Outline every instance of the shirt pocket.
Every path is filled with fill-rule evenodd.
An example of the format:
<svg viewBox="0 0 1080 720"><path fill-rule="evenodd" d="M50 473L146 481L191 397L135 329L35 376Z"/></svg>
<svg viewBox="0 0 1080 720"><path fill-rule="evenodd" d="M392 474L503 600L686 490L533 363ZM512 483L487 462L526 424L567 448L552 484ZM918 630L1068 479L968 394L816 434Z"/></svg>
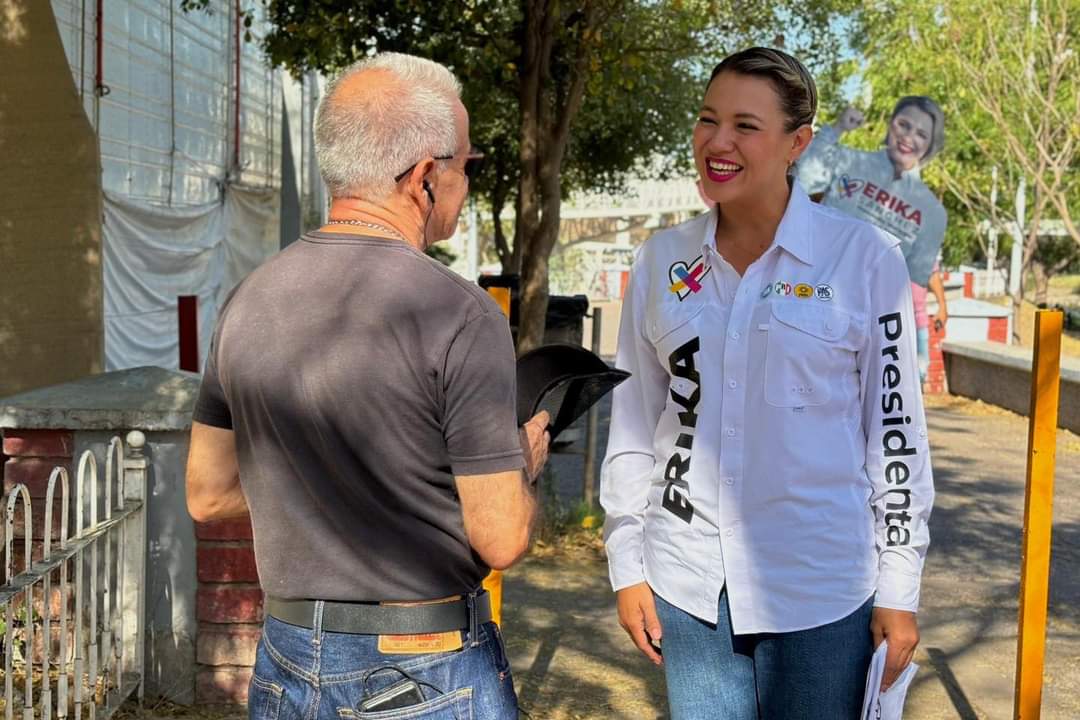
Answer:
<svg viewBox="0 0 1080 720"><path fill-rule="evenodd" d="M768 332L765 365L765 399L768 404L777 407L819 406L827 403L831 395L831 383L839 377L851 351L843 342L852 319L843 311L821 305L797 301L772 303Z"/></svg>
<svg viewBox="0 0 1080 720"><path fill-rule="evenodd" d="M697 318L703 311L707 305L704 301L684 304L665 303L650 309L646 314L645 337L655 346L659 348L662 343L679 330L684 328Z"/></svg>

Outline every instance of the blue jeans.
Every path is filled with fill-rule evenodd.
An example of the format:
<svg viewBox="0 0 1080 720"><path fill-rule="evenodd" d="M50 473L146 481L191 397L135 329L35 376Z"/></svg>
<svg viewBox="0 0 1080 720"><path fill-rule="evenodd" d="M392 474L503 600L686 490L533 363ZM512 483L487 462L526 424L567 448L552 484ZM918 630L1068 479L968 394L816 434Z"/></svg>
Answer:
<svg viewBox="0 0 1080 720"><path fill-rule="evenodd" d="M726 593L722 590L716 626L698 619L656 596L656 606L662 629L662 647L671 720L855 720L860 714L867 672L873 651L871 630L872 599L847 617L833 623L803 631L734 636L732 630Z"/></svg>
<svg viewBox="0 0 1080 720"><path fill-rule="evenodd" d="M917 328L917 352L920 377L921 381L925 382L927 378L930 361L929 352L929 328Z"/></svg>
<svg viewBox="0 0 1080 720"><path fill-rule="evenodd" d="M517 720L518 705L501 635L494 623L483 623L477 630L478 645L472 647L467 631L462 631L464 647L457 651L419 655L383 655L377 648L377 636L327 632L321 631L322 602L316 604L315 630L292 625L267 616L249 689L248 708L250 720L341 720ZM395 666L419 682L426 701L402 709L362 712L357 708L363 699L404 679L401 673L384 666Z"/></svg>

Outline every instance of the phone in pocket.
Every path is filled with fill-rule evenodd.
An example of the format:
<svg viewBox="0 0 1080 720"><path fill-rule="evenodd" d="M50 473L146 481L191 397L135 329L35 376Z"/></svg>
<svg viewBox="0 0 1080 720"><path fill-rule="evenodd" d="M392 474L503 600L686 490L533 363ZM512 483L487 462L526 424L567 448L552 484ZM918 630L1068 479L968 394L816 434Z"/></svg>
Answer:
<svg viewBox="0 0 1080 720"><path fill-rule="evenodd" d="M367 712L406 708L425 702L422 690L417 682L411 679L404 679L378 692L362 701L359 706L360 712Z"/></svg>

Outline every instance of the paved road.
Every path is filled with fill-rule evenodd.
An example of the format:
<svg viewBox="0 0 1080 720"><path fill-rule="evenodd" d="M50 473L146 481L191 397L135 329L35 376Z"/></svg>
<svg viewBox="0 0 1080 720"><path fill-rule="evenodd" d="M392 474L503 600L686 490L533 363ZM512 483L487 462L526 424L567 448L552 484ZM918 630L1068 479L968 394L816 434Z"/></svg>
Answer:
<svg viewBox="0 0 1080 720"><path fill-rule="evenodd" d="M936 720L1005 719L1012 717L1012 705L1027 422L1022 418L962 400L935 400L928 411L937 487L937 501L931 522L932 544L924 577L921 619L923 641L916 659L923 666L910 693L906 718ZM636 654L617 625L603 561L595 554L579 552L570 556L532 558L506 576L506 631L520 695L532 718L626 718L635 720L665 718L663 678ZM1050 613L1043 719L1080 719L1080 443L1074 435L1059 434ZM562 496L580 498L580 456L557 457L553 461Z"/></svg>

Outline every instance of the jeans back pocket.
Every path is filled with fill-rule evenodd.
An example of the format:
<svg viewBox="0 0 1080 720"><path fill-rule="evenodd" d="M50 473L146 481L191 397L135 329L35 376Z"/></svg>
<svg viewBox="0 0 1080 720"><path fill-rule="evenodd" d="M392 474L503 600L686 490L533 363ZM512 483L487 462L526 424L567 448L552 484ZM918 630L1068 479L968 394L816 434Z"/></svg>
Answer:
<svg viewBox="0 0 1080 720"><path fill-rule="evenodd" d="M440 695L430 700L412 706L382 711L363 712L353 708L338 708L339 718L361 720L473 720L472 687L465 687L452 692Z"/></svg>
<svg viewBox="0 0 1080 720"><path fill-rule="evenodd" d="M248 703L249 720L278 720L283 690L281 686L253 675L249 684Z"/></svg>

